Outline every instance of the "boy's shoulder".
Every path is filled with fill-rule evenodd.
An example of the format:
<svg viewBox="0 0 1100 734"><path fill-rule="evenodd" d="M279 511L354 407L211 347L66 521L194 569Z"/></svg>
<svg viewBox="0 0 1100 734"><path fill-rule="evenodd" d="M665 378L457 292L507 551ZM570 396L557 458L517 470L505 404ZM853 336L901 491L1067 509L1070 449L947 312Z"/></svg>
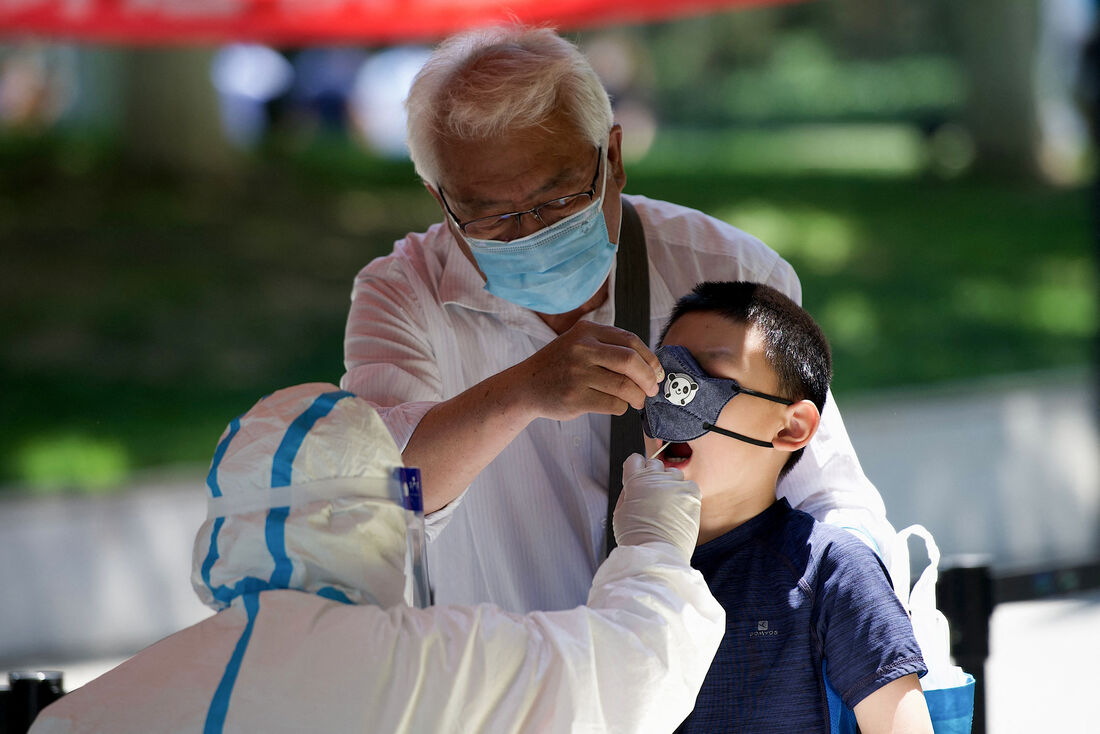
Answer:
<svg viewBox="0 0 1100 734"><path fill-rule="evenodd" d="M850 530L840 526L820 521L802 510L792 509L791 514L798 517L797 523L804 524L808 527L808 538L825 544L834 552L854 553L863 556L877 557L874 551L858 536Z"/></svg>
<svg viewBox="0 0 1100 734"><path fill-rule="evenodd" d="M846 572L859 568L870 573L887 573L885 566L877 553L853 532L845 528L820 521L799 510L793 510L792 514L800 515L799 521L807 526L805 540L809 545L810 554L821 573L835 573L842 570Z"/></svg>
<svg viewBox="0 0 1100 734"><path fill-rule="evenodd" d="M801 510L790 508L782 498L778 502L787 506L778 523L769 528L760 540L777 546L778 551L787 556L804 556L807 551L814 562L847 560L853 562L877 565L881 563L876 553L862 540L848 529L816 520L813 516Z"/></svg>
<svg viewBox="0 0 1100 734"><path fill-rule="evenodd" d="M854 573L859 576L880 576L887 572L878 557L865 543L849 530L817 521L810 514L791 508L786 499L780 499L763 512L727 534L698 547L691 564L701 571L713 587L722 587L728 583L743 584L746 578L761 576L774 578L778 575L792 581L812 587L840 574Z"/></svg>
<svg viewBox="0 0 1100 734"><path fill-rule="evenodd" d="M884 593L892 590L888 572L878 555L854 533L842 527L818 521L806 512L789 507L785 500L778 500L775 521L762 526L754 536L754 543L762 556L772 558L762 564L797 579L808 588L817 590L816 597L828 587L873 581L875 587L882 587Z"/></svg>

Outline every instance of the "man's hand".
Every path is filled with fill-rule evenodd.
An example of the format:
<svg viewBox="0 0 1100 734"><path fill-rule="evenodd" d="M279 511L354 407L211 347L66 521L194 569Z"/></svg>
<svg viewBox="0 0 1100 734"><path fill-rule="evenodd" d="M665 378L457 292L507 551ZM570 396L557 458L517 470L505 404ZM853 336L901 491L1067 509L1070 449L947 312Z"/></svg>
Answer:
<svg viewBox="0 0 1100 734"><path fill-rule="evenodd" d="M638 545L651 541L669 542L678 548L685 560L690 560L697 543L701 505L700 491L695 483L684 479L681 470L666 467L657 459L648 460L639 454L631 454L623 464L623 489L614 512L613 525L617 545Z"/></svg>
<svg viewBox="0 0 1100 734"><path fill-rule="evenodd" d="M655 395L665 375L657 357L634 334L620 329L581 321L526 360L483 381L447 401L439 403L423 416L402 455L407 466L419 466L423 477L425 512L433 512L454 500L497 455L536 418L569 420L587 413L622 414L630 406L642 409L646 395Z"/></svg>
<svg viewBox="0 0 1100 734"><path fill-rule="evenodd" d="M522 398L533 416L561 420L570 420L588 413L622 414L630 407L641 409L647 396L655 396L665 373L658 359L636 335L621 329L582 320L526 360L502 373L512 385L513 394Z"/></svg>

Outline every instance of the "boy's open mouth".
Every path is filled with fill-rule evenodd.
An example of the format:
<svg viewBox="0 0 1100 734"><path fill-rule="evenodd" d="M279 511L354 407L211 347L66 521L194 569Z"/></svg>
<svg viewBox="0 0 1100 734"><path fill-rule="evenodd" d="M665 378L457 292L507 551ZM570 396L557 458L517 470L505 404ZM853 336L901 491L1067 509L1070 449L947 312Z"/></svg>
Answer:
<svg viewBox="0 0 1100 734"><path fill-rule="evenodd" d="M681 467L689 461L692 454L692 448L688 443L680 442L673 442L668 445L660 455L660 459L669 467Z"/></svg>

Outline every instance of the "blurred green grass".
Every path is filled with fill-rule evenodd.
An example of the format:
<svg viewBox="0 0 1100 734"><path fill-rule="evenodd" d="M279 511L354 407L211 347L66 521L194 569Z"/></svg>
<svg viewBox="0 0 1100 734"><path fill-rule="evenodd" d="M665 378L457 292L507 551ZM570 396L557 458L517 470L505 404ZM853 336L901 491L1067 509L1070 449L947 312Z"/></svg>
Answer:
<svg viewBox="0 0 1100 734"><path fill-rule="evenodd" d="M171 464L207 462L223 426L262 395L298 381L337 381L342 373L342 335L353 276L367 261L390 250L394 239L437 221L438 212L408 164L371 160L343 144L318 144L304 151L269 150L229 179L176 177L123 164L110 144L88 139L34 138L0 140L0 232L4 263L0 273L0 386L0 486L101 491L116 486L132 471ZM727 162L722 149L689 151L671 144L629 168L627 190L700 208L761 237L791 261L802 278L805 306L821 321L834 345L838 396L872 389L1089 364L1098 317L1096 264L1091 249L1087 191L1008 181L812 172L752 173Z"/></svg>
<svg viewBox="0 0 1100 734"><path fill-rule="evenodd" d="M785 256L800 274L805 306L820 321L834 348L836 367L834 387L838 396L866 390L1089 364L1093 356L1099 314L1096 263L1091 248L1087 190L1055 190L1031 184L988 180L884 179L811 176L772 178L747 178L710 173L700 177L649 176L632 174L629 189L690 204L754 233Z"/></svg>

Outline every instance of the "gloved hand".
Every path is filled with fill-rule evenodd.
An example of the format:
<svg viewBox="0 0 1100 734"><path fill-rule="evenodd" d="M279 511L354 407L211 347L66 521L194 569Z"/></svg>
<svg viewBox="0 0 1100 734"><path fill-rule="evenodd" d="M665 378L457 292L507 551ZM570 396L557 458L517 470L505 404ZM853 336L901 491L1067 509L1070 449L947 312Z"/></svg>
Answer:
<svg viewBox="0 0 1100 734"><path fill-rule="evenodd" d="M623 467L623 489L615 508L613 518L614 534L618 545L638 545L655 540L671 543L680 550L685 560L689 560L697 543L701 502L699 489L695 483L684 479L681 470L673 468L666 469L660 460L646 458L639 454L633 454L625 460Z"/></svg>

